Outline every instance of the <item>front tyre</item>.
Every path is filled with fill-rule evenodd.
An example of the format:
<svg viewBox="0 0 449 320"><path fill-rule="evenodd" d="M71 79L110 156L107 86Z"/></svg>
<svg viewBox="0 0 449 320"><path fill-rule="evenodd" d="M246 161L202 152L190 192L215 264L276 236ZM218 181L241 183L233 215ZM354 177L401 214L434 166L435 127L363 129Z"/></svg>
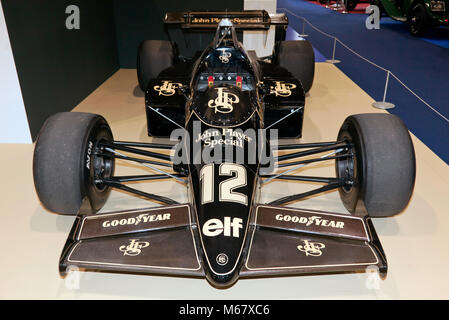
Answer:
<svg viewBox="0 0 449 320"><path fill-rule="evenodd" d="M345 0L344 3L347 11L351 11L354 10L358 3L358 1L354 0Z"/></svg>
<svg viewBox="0 0 449 320"><path fill-rule="evenodd" d="M359 200L363 201L369 216L374 217L385 217L392 216L400 212L407 206L413 191L415 179L415 154L410 134L402 121L396 116L389 114L374 114L361 114L349 116L344 122L338 134L338 141L346 141L350 144L349 152L353 154L353 158L345 158L336 160L336 176L353 182L339 189L340 197L347 210L352 213L356 212Z"/></svg>
<svg viewBox="0 0 449 320"><path fill-rule="evenodd" d="M91 211L95 212L101 209L106 201L110 191L110 187L94 182L99 180L113 176L114 168L114 158L96 154L101 152L98 142L103 141L112 142L113 138L111 130L105 119L101 116L89 113L69 112L60 112L47 119L40 131L35 146L33 162L33 173L35 188L38 196L44 207L53 212L72 215L76 215L80 209L83 201L88 201Z"/></svg>

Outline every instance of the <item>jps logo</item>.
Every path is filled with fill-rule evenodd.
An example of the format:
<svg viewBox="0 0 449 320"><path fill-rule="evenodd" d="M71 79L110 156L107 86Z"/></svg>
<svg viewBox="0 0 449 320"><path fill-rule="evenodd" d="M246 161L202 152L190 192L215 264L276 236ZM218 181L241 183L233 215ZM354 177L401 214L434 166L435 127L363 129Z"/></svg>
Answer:
<svg viewBox="0 0 449 320"><path fill-rule="evenodd" d="M291 90L296 88L296 85L291 83L285 83L281 81L276 81L275 84L275 86L270 86L270 93L273 94L273 92L276 96L287 97L291 95Z"/></svg>
<svg viewBox="0 0 449 320"><path fill-rule="evenodd" d="M225 88L221 87L222 88L216 88L217 92L218 90L218 95L216 99L211 99L208 103L208 107L213 108L215 108L215 113L219 112L222 113L229 113L233 111L233 103L238 103L240 98L236 95L232 93L225 91Z"/></svg>
<svg viewBox="0 0 449 320"><path fill-rule="evenodd" d="M159 95L167 96L171 96L175 94L176 93L176 89L182 86L182 84L180 83L173 83L169 81L163 81L161 86L154 86L154 90L159 92Z"/></svg>
<svg viewBox="0 0 449 320"><path fill-rule="evenodd" d="M315 242L311 242L308 240L304 240L303 243L303 245L299 245L298 244L297 249L305 253L307 257L308 256L320 256L323 254L322 253L321 249L325 248L325 245L323 243Z"/></svg>
<svg viewBox="0 0 449 320"><path fill-rule="evenodd" d="M239 218L233 218L231 222L231 217L224 217L224 223L219 219L211 219L205 222L203 226L202 231L204 235L210 237L214 237L220 235L222 232L224 236L230 236L238 238L240 234L240 231L243 227L243 220Z"/></svg>
<svg viewBox="0 0 449 320"><path fill-rule="evenodd" d="M141 249L145 248L149 246L149 242L144 241L140 242L136 239L132 239L129 241L131 241L129 245L126 245L120 246L119 250L122 252L124 256L128 255L129 256L136 256L140 254L141 253Z"/></svg>
<svg viewBox="0 0 449 320"><path fill-rule="evenodd" d="M228 63L229 61L230 56L231 58L231 53L226 51L222 51L221 55L219 56L219 60L220 59L222 63Z"/></svg>

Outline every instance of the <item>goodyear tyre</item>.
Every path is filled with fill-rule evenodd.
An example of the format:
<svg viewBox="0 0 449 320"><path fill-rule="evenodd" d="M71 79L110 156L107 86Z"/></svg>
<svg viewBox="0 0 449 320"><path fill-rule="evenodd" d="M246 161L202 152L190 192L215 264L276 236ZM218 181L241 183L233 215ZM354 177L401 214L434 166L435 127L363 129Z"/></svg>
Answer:
<svg viewBox="0 0 449 320"><path fill-rule="evenodd" d="M46 209L57 213L75 215L79 212L82 204L86 203L93 213L99 210L104 204L110 192L110 187L94 182L99 178L107 178L112 176L114 171L114 158L96 154L101 151L98 145L100 141L113 141L113 136L109 125L102 116L89 113L67 112L61 112L50 117L44 124L39 133L35 146L33 162L33 174L35 187L38 197Z"/></svg>
<svg viewBox="0 0 449 320"><path fill-rule="evenodd" d="M357 210L361 199L369 216L376 217L385 217L394 215L400 212L407 206L413 191L415 179L415 156L414 149L410 135L404 123L396 116L389 114L379 114L364 114L352 115L345 120L338 134L338 141L347 141L350 146L350 151L354 156L336 160L336 172L338 177L352 180L354 182L339 189L340 197L347 210L354 214Z"/></svg>

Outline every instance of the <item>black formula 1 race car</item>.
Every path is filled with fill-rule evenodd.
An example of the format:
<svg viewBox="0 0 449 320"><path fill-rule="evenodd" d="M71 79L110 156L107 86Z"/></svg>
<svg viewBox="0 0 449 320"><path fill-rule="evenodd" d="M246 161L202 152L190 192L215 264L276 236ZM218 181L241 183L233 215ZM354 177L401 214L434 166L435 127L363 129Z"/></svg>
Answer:
<svg viewBox="0 0 449 320"><path fill-rule="evenodd" d="M145 94L148 135L155 137L171 137L172 144L115 141L106 120L100 115L74 112L58 113L49 118L41 129L35 148L33 167L35 187L42 204L50 211L77 216L60 258L60 271L63 275L72 266L94 270L200 277L205 277L215 287L229 287L239 278L358 271L375 265L383 276L387 271L387 260L370 218L393 216L405 208L412 194L415 177L415 155L409 132L400 119L390 114L359 114L348 117L343 123L335 141L297 144L278 144L278 138L301 138L305 94L312 86L314 74L314 54L308 41L284 41L287 22L285 15L270 15L264 11L202 12L168 13L164 22L190 30L215 28L215 37L205 50L190 58L179 56L175 42L155 40L143 41L138 54L138 81ZM248 29L267 30L271 25L276 27L276 44L271 57L258 58L254 51L246 51L238 39L238 31ZM333 189L337 189L350 215L292 208L284 205ZM158 207L97 214L105 203L112 187L161 203ZM258 202L265 183L275 179L322 183L321 187L307 192L286 196L268 203ZM169 178L185 185L190 201L185 203L130 187L126 182L149 181ZM307 164L335 160L336 177L301 176L288 174ZM128 176L114 176L115 158L141 164L159 173Z"/></svg>

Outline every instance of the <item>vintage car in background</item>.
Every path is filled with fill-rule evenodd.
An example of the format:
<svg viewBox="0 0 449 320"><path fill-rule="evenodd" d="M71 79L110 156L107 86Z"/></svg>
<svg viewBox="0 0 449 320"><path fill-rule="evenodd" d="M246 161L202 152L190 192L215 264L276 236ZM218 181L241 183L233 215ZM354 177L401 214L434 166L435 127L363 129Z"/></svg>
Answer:
<svg viewBox="0 0 449 320"><path fill-rule="evenodd" d="M427 31L429 27L442 26L449 26L449 0L441 0L437 1L433 0L378 0L387 14L392 18L396 20L408 23L410 28L411 35L422 35Z"/></svg>

